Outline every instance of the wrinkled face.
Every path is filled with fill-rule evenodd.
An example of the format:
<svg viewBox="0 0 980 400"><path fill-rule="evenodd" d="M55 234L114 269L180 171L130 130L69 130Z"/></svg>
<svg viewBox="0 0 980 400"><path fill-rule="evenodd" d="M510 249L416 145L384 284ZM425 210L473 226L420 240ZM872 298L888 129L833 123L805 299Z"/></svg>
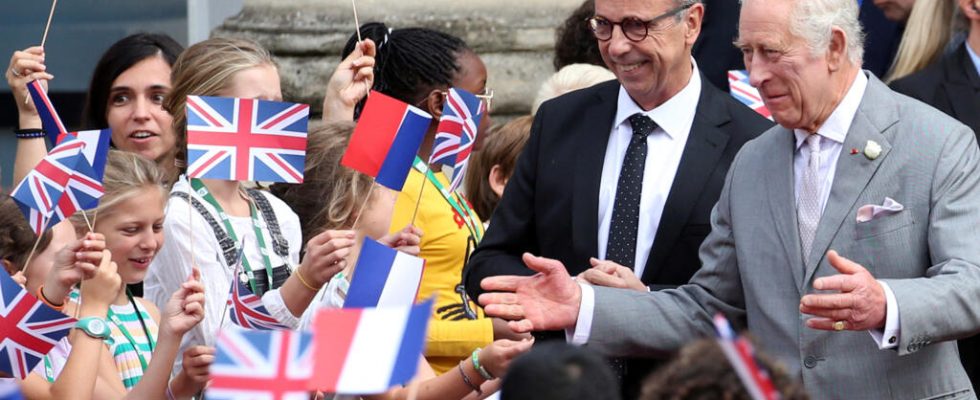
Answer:
<svg viewBox="0 0 980 400"><path fill-rule="evenodd" d="M36 289L44 283L53 265L54 259L54 255L63 248L69 245L76 239L74 228L70 221L62 221L51 228L52 234L50 244L42 251L38 252L31 258L30 262L25 268L25 276L27 280L26 288L32 292L30 293L35 293Z"/></svg>
<svg viewBox="0 0 980 400"><path fill-rule="evenodd" d="M787 128L814 131L825 121L836 105L834 100L835 88L831 83L831 69L826 56L815 56L804 39L798 37L789 31L790 15L792 2L776 0L752 0L743 3L739 28L739 36L736 44L742 51L745 65L750 75L750 84L759 90L763 100L776 122Z"/></svg>
<svg viewBox="0 0 980 400"><path fill-rule="evenodd" d="M237 72L233 75L230 83L226 89L218 93L218 96L254 99L273 101L282 101L282 95L279 75L276 67L268 64L263 64Z"/></svg>
<svg viewBox="0 0 980 400"><path fill-rule="evenodd" d="M153 56L139 62L118 76L112 84L107 107L107 120L112 132L112 142L118 149L139 154L145 158L158 161L172 154L176 141L170 114L162 108L163 99L171 90L170 78L171 68L161 56Z"/></svg>
<svg viewBox="0 0 980 400"><path fill-rule="evenodd" d="M907 21L916 0L874 0L874 5L881 9L887 19L896 22L903 22ZM931 1L946 1L944 0L928 0Z"/></svg>
<svg viewBox="0 0 980 400"><path fill-rule="evenodd" d="M95 230L105 236L107 249L111 251L113 260L117 265L119 274L125 284L141 282L144 278L151 261L164 242L163 230L164 209L166 197L160 188L146 187L139 189L129 197L112 208L111 212L106 215L100 215L96 223Z"/></svg>
<svg viewBox="0 0 980 400"><path fill-rule="evenodd" d="M606 65L615 75L634 101L643 108L648 110L660 105L682 89L688 82L691 74L690 49L699 34L703 6L698 4L672 17L663 18L649 27L647 37L636 43L625 36L620 26L614 26L610 40L598 40L601 55ZM595 16L617 24L629 16L644 21L649 21L674 9L678 4L673 0L595 0Z"/></svg>
<svg viewBox="0 0 980 400"><path fill-rule="evenodd" d="M453 86L460 88L477 95L484 94L487 88L488 73L484 63L478 55L471 51L466 51L461 53L457 59L457 62L460 67L453 82ZM489 113L484 113L479 124L477 137L473 147L474 152L480 150L486 138L486 134L491 124L491 119Z"/></svg>

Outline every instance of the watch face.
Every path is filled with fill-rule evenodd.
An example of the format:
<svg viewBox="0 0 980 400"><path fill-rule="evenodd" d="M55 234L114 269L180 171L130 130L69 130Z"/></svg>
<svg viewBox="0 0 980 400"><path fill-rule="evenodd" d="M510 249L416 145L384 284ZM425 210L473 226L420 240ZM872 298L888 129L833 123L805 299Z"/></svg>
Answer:
<svg viewBox="0 0 980 400"><path fill-rule="evenodd" d="M103 335L107 333L107 327L104 321L97 319L93 319L88 322L88 328L93 334L98 335Z"/></svg>

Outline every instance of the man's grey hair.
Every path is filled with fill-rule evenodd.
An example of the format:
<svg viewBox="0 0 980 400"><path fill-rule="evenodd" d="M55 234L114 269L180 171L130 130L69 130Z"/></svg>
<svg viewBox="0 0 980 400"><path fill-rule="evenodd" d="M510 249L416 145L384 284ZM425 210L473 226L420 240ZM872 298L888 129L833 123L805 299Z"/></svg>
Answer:
<svg viewBox="0 0 980 400"><path fill-rule="evenodd" d="M790 15L790 32L803 39L807 42L813 54L817 55L824 54L829 48L832 30L835 26L842 30L846 36L847 44L846 52L850 61L860 67L863 58L864 34L858 18L859 10L856 0L796 0ZM741 0L742 3L752 0Z"/></svg>

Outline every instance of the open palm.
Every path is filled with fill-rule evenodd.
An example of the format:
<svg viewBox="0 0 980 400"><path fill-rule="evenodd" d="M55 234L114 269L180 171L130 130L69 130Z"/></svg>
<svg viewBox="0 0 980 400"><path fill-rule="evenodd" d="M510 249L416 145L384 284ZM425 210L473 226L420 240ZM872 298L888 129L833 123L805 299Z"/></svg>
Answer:
<svg viewBox="0 0 980 400"><path fill-rule="evenodd" d="M511 329L519 333L541 330L555 330L573 327L576 323L581 301L581 287L571 279L562 263L556 260L538 257L525 253L522 259L528 267L538 273L530 277L512 276L501 276L486 278L480 283L483 289L494 293L486 293L480 296L479 300L488 315L509 320Z"/></svg>

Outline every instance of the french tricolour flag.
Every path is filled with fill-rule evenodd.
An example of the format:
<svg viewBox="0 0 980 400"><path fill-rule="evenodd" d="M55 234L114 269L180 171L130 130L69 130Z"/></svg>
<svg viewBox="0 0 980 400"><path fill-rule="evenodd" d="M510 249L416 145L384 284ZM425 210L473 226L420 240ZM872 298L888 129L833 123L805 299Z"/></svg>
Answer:
<svg viewBox="0 0 980 400"><path fill-rule="evenodd" d="M322 309L315 320L314 341L314 362L313 375L310 382L310 389L339 394L372 394L381 393L394 386L408 383L414 377L423 349L427 326L433 302L431 299L417 305L359 309Z"/></svg>
<svg viewBox="0 0 980 400"><path fill-rule="evenodd" d="M378 92L372 91L366 103L343 158L341 164L376 178L376 182L393 190L401 191L413 161L432 118L429 114L415 107Z"/></svg>
<svg viewBox="0 0 980 400"><path fill-rule="evenodd" d="M414 304L421 280L425 262L422 258L415 257L392 249L369 238L365 237L343 308L353 308L403 306Z"/></svg>
<svg viewBox="0 0 980 400"><path fill-rule="evenodd" d="M52 146L58 144L68 132L41 84L37 79L27 84L27 88L37 110L42 123L42 126Z"/></svg>

